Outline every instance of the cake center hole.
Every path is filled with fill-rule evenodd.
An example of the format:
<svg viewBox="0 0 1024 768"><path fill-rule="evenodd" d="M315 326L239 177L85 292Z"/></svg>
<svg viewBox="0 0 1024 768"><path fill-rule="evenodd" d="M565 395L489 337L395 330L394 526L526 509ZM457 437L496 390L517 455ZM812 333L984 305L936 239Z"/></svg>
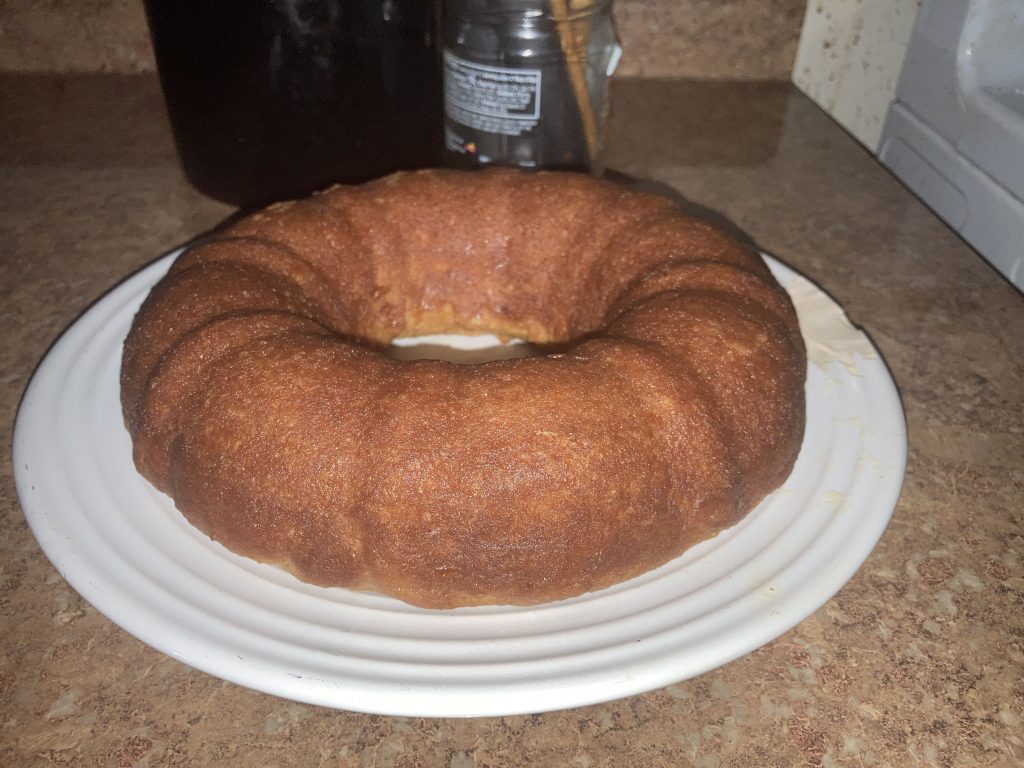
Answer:
<svg viewBox="0 0 1024 768"><path fill-rule="evenodd" d="M437 334L395 338L385 353L393 359L406 361L415 360L440 360L460 364L476 364L500 360L537 356L542 354L535 346L521 339L512 339L504 343L496 336L490 334L472 335L450 334Z"/></svg>

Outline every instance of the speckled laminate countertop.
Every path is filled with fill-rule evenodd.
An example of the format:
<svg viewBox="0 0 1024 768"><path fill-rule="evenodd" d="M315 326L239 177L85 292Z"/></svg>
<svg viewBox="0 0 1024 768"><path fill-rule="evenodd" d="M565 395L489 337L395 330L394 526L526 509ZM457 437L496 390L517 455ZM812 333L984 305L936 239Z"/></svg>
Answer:
<svg viewBox="0 0 1024 768"><path fill-rule="evenodd" d="M793 630L756 652L691 681L612 703L543 715L465 720L391 718L340 712L288 702L211 678L147 647L100 615L64 582L37 547L16 499L10 456L11 430L20 398L35 366L53 340L85 308L132 270L226 218L233 210L191 191L178 169L155 80L148 76L0 76L0 303L5 321L0 366L3 436L0 463L0 764L99 766L221 765L226 766L628 766L1009 766L1024 763L1024 580L1022 544L1024 499L1024 299L819 110L787 84L620 81L616 85L607 164L618 171L661 181L733 220L763 246L828 290L880 348L900 389L909 427L909 461L903 493L889 529L868 562L837 596Z"/></svg>

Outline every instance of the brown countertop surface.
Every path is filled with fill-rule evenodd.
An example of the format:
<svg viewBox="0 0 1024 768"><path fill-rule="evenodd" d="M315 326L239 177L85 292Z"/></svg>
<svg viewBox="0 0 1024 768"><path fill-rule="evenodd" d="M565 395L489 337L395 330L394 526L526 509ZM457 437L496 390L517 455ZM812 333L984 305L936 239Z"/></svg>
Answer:
<svg viewBox="0 0 1024 768"><path fill-rule="evenodd" d="M607 164L618 171L663 182L734 221L764 247L829 291L881 350L900 389L908 424L909 456L903 492L890 526L872 556L840 593L797 627L754 653L698 678L612 703L540 715L460 720L370 716L297 704L236 686L191 669L141 643L102 616L61 579L32 538L17 499L11 465L11 434L21 394L49 345L87 306L135 269L226 218L233 210L192 191L179 171L155 78L148 76L0 76L0 300L5 324L0 356L2 422L0 580L0 764L98 766L228 765L233 766L595 766L1006 766L1024 764L1024 397L1024 298L824 114L786 83L617 82Z"/></svg>

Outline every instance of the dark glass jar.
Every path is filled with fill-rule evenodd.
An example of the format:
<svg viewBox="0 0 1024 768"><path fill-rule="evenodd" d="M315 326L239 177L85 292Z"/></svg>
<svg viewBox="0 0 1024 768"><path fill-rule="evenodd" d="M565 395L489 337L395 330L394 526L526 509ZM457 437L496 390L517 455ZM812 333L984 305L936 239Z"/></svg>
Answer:
<svg viewBox="0 0 1024 768"><path fill-rule="evenodd" d="M493 164L595 171L608 106L606 85L620 53L612 18L612 0L446 0L443 39L445 115L445 163L456 168Z"/></svg>
<svg viewBox="0 0 1024 768"><path fill-rule="evenodd" d="M336 182L360 182L397 170L441 164L442 101L438 41L439 5L423 0L145 0L164 95L183 167L193 185L211 197L240 206L255 206L281 199L299 197Z"/></svg>

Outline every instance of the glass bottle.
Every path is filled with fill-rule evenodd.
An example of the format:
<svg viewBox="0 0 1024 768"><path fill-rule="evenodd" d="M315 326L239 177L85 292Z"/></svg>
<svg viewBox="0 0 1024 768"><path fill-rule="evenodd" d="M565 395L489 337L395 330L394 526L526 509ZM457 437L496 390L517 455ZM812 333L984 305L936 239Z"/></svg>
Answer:
<svg viewBox="0 0 1024 768"><path fill-rule="evenodd" d="M446 0L443 28L443 57L445 120L445 163L450 166L463 168L494 164L596 171L608 102L607 84L620 52L612 22L612 0Z"/></svg>

